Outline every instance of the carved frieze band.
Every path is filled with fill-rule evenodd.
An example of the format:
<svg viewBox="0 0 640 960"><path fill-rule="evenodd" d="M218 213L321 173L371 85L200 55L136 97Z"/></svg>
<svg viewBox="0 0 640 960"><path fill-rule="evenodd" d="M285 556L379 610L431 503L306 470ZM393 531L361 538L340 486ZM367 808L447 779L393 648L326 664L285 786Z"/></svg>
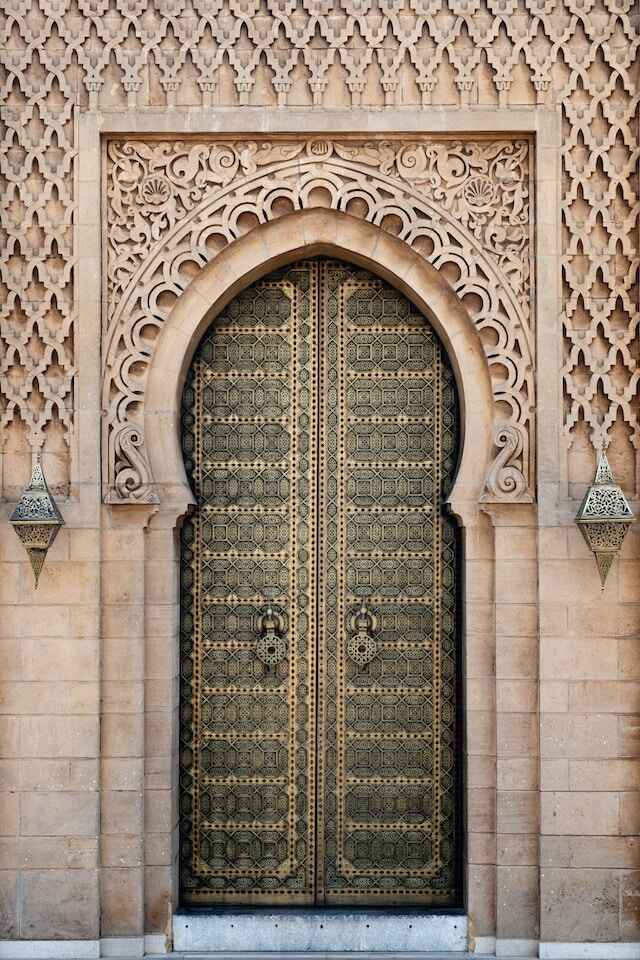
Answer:
<svg viewBox="0 0 640 960"><path fill-rule="evenodd" d="M331 141L318 139L293 141L157 142L111 140L107 145L107 209L106 260L108 287L103 386L107 499L114 504L156 500L144 435L145 383L157 336L178 297L204 265L229 244L259 224L307 207L326 206L362 219L398 236L444 275L472 317L486 352L494 390L495 455L485 491L487 500L529 501L533 493L534 365L531 302L531 186L528 140L466 141L418 140Z"/></svg>

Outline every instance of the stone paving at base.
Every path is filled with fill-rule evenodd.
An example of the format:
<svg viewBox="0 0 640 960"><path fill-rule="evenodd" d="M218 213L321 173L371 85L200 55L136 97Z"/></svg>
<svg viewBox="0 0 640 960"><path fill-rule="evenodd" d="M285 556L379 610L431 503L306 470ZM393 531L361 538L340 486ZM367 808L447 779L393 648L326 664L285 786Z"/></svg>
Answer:
<svg viewBox="0 0 640 960"><path fill-rule="evenodd" d="M155 956L147 956L143 960L311 960L382 960L496 960L495 954L461 953L457 952L439 953L415 952L361 952L357 951L341 952L320 952L308 951L306 952L231 952L195 953L173 953ZM533 957L507 957L501 956L499 960L538 960Z"/></svg>

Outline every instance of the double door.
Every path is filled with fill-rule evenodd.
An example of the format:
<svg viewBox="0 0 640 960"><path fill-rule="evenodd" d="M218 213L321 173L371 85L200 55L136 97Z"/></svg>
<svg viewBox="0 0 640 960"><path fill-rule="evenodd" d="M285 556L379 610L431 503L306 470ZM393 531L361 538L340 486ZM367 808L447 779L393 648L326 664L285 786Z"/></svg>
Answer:
<svg viewBox="0 0 640 960"><path fill-rule="evenodd" d="M452 904L458 901L458 854L456 677L458 668L456 530L442 509L456 466L458 421L454 378L444 350L429 323L400 293L364 270L336 261L316 259L297 263L253 284L232 301L203 338L189 371L183 398L182 430L185 464L199 505L181 532L181 677L180 764L181 897L184 904L370 905Z"/></svg>

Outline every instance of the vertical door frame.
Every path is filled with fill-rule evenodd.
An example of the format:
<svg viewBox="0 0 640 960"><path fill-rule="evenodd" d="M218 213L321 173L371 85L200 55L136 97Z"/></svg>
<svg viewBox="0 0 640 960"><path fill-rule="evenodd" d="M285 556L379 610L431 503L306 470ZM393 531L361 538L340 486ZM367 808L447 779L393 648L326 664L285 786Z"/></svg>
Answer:
<svg viewBox="0 0 640 960"><path fill-rule="evenodd" d="M279 267L305 257L328 255L366 268L405 295L430 320L447 351L456 376L460 402L461 458L449 504L463 528L465 589L477 596L476 580L483 580L487 543L480 549L481 561L476 555L476 545L484 536L487 517L480 504L492 443L493 398L486 359L476 330L468 314L442 276L401 241L384 233L380 228L329 210L308 210L262 225L229 247L195 280L176 304L160 338L147 385L145 423L154 476L163 492L157 518L178 525L192 500L183 465L179 443L180 399L186 373L205 329L239 291ZM474 773L465 754L465 781L467 785L462 815L468 821L469 802L473 803ZM464 631L465 657L476 644L474 627L466 613ZM470 901L470 865L465 851L465 888ZM174 876L174 904L179 900ZM179 842L174 824L174 850Z"/></svg>

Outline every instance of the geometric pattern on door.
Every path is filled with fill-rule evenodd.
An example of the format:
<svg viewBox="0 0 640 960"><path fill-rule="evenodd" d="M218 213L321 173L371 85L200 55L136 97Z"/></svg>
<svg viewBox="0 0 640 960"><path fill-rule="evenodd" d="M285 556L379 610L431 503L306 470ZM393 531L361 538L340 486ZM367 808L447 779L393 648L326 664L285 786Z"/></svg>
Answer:
<svg viewBox="0 0 640 960"><path fill-rule="evenodd" d="M242 291L214 322L196 351L183 392L182 451L198 505L181 534L181 671L180 770L181 895L184 904L254 904L451 905L459 902L458 709L457 534L443 507L455 474L458 449L458 412L454 376L445 352L431 325L402 294L363 269L319 257L284 268Z"/></svg>

